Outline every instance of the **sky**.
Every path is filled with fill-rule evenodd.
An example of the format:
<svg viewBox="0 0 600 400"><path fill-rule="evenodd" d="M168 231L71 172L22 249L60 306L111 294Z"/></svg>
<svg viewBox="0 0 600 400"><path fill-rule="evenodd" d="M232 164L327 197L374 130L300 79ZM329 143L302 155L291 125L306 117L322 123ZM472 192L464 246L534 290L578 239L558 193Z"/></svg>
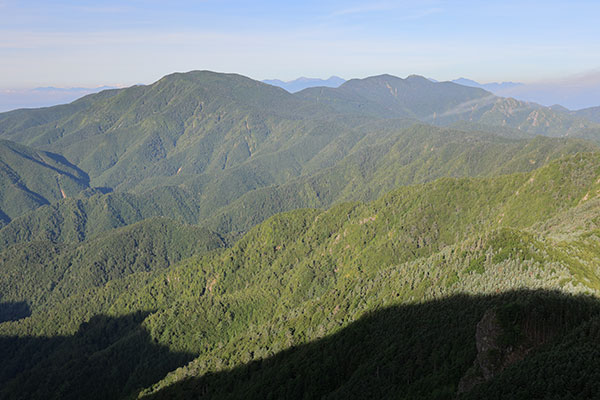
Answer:
<svg viewBox="0 0 600 400"><path fill-rule="evenodd" d="M0 0L0 88L29 88L41 86L73 87L118 86L152 82L169 73L202 69L224 72L236 72L256 79L341 76L345 79L387 73L403 77L413 73L441 80L448 80L464 76L481 82L500 81L538 82L575 79L584 84L590 79L600 81L600 1L512 1L454 1L434 0L412 1L314 1L160 0L80 1L46 0Z"/></svg>

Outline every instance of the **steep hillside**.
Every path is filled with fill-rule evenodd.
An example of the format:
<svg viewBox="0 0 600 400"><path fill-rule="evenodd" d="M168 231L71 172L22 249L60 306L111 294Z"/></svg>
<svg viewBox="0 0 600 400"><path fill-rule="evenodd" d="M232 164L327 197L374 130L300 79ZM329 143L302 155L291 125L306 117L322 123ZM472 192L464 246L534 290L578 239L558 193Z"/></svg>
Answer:
<svg viewBox="0 0 600 400"><path fill-rule="evenodd" d="M96 194L90 197L69 198L50 205L40 207L34 211L16 219L0 230L0 250L16 243L40 241L63 242L81 242L94 236L113 229L129 225L151 217L168 217L181 222L197 222L198 208L194 196L188 195L184 191L166 187L157 189L144 197L126 193L110 193L106 195Z"/></svg>
<svg viewBox="0 0 600 400"><path fill-rule="evenodd" d="M7 223L12 219L41 206L64 198L73 196L89 187L89 179L87 174L72 164L63 157L57 154L37 150L6 140L0 140L0 226Z"/></svg>
<svg viewBox="0 0 600 400"><path fill-rule="evenodd" d="M597 141L600 137L600 125L559 110L509 98L495 97L489 97L478 101L462 104L442 114L431 115L426 121L431 123L443 125L461 120L479 122L491 126L511 127L527 133L556 137L576 137L592 139Z"/></svg>
<svg viewBox="0 0 600 400"><path fill-rule="evenodd" d="M414 398L453 398L478 357L475 345L477 327L489 310L500 316L499 332L527 351L523 362L553 358L541 344L564 343L557 348L584 366L587 358L568 352L580 345L596 346L576 333L592 322L600 310L596 300L568 293L597 293L600 287L598 224L587 217L598 208L600 157L592 153L570 156L531 172L488 178L440 179L430 183L400 188L371 203L343 203L327 211L299 210L275 216L253 229L231 248L189 259L170 269L135 273L68 298L26 318L0 324L3 343L11 343L11 352L1 371L3 395L18 393L30 397L83 396L91 381L104 382L119 371L114 385L100 385L91 397L134 395L154 376L179 361L196 358L144 392L166 398L208 395L212 398L236 398L242 392L249 398L281 397L288 393L308 393L314 397L349 398L399 396ZM520 336L519 327L539 326L526 321L538 321L543 336ZM144 349L131 364L116 355L132 350L133 343ZM520 366L517 361L482 382L489 385ZM594 387L565 389L576 398ZM29 384L48 372L53 377L38 385ZM111 361L119 360L107 373L97 367ZM523 288L560 290L556 292L527 291ZM102 331L108 339L100 343L95 335ZM39 338L16 338L34 332ZM42 364L31 362L32 356L45 360ZM64 366L64 356L74 361ZM85 373L74 373L79 364Z"/></svg>
<svg viewBox="0 0 600 400"><path fill-rule="evenodd" d="M564 110L494 96L484 90L412 76L404 79L386 75L348 81L338 88L311 88L295 94L239 75L198 71L167 76L152 85L105 91L62 106L0 114L0 176L0 398L54 399L73 398L435 398L539 397L591 398L600 396L595 370L600 312L600 154L594 140L600 139L600 125ZM543 387L522 377L543 370Z"/></svg>

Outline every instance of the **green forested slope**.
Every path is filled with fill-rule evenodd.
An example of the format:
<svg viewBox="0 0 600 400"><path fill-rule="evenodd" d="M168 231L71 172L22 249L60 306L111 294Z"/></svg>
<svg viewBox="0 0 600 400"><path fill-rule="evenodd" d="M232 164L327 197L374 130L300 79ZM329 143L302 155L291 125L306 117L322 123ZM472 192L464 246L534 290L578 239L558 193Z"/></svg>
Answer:
<svg viewBox="0 0 600 400"><path fill-rule="evenodd" d="M586 217L598 209L600 161L596 153L569 156L532 172L488 178L440 179L431 183L400 188L371 203L343 203L327 211L299 210L275 216L253 229L230 249L192 258L166 270L137 272L69 297L29 317L0 324L3 341L12 340L11 362L2 369L4 395L23 389L31 399L58 392L65 396L82 396L86 381L80 374L70 380L53 345L35 347L30 343L41 338L7 339L10 335L62 336L62 343L69 343L72 334L84 341L89 337L79 325L98 313L115 319L145 311L142 324L131 322L142 348L152 342L168 352L148 350L132 367L121 361L115 369L128 376L126 385L119 385L119 397L148 386L144 371L163 371L176 360L195 356L195 360L170 374L150 391L162 396L237 398L242 391L249 398L283 397L283 393L305 394L309 397L353 398L384 397L417 398L454 398L460 382L474 363L476 326L487 310L516 301L520 308L509 307L502 315L518 312L539 315L535 321L548 321L543 310L563 310L550 328L553 340L573 341L571 333L598 314L597 300L571 297L568 293L596 293L600 287L598 223ZM66 353L90 369L118 348L131 348L131 335L117 336L104 347L87 349L80 357ZM495 295L513 289L558 289L561 293L523 292ZM46 370L53 377L40 386L26 385ZM116 388L109 387L93 392L98 398ZM26 361L33 356L46 360L35 366ZM121 329L111 323L104 328L110 332Z"/></svg>
<svg viewBox="0 0 600 400"><path fill-rule="evenodd" d="M285 184L256 189L249 192L217 212L204 224L220 232L230 232L245 231L275 213L303 207L328 207L339 201L372 200L397 187L410 184L427 182L443 176L463 177L468 176L489 176L512 172L529 171L564 155L595 149L595 145L581 141L552 139L540 137L532 140L510 140L477 132L469 134L464 132L421 125L416 125L405 130L401 134L379 139L368 137L356 145L356 150L331 167L307 176L296 178Z"/></svg>
<svg viewBox="0 0 600 400"><path fill-rule="evenodd" d="M16 219L0 230L0 249L18 243L37 241L68 242L80 242L99 234L115 228L123 227L148 218L162 216L172 218L181 222L195 222L199 210L194 196L187 196L186 192L175 188L167 187L158 189L143 197L127 193L95 194L89 197L68 198L53 204L41 207L36 210Z"/></svg>
<svg viewBox="0 0 600 400"><path fill-rule="evenodd" d="M66 197L70 197L89 187L89 179L87 174L69 162L60 155L36 150L7 140L0 140L0 227L16 217L41 206Z"/></svg>
<svg viewBox="0 0 600 400"><path fill-rule="evenodd" d="M245 179L246 164L232 169L233 173L224 173L224 177L206 185L201 190L188 181L174 186L158 187L139 194L121 193L97 194L90 197L71 198L46 206L13 221L0 231L0 248L16 243L38 240L49 240L57 242L81 241L99 233L155 216L165 216L189 223L200 224L223 234L244 232L275 213L306 207L328 207L339 201L372 200L399 186L430 181L441 176L489 176L497 174L531 170L563 155L597 149L596 145L582 141L539 137L531 140L513 140L478 132L470 133L421 125L400 129L368 125L364 128L364 138L353 144L353 151L331 166L324 169L325 161L315 160L304 167L307 173L282 184L256 188L250 179Z"/></svg>
<svg viewBox="0 0 600 400"><path fill-rule="evenodd" d="M137 272L147 272L165 268L185 258L222 247L223 243L219 236L205 229L177 223L165 218L152 218L129 226L111 231L103 235L80 244L57 244L50 241L35 241L30 243L12 246L0 253L0 291L3 301L26 302L34 312L51 304L94 287L103 286L109 281L122 278Z"/></svg>
<svg viewBox="0 0 600 400"><path fill-rule="evenodd" d="M530 140L533 134L596 138L597 125L561 111L492 96L483 90L450 83L434 83L417 75L403 79L386 75L348 81L339 88L313 88L294 94L239 75L195 71L169 75L151 85L108 91L84 97L68 105L31 110L19 110L0 114L0 137L61 154L82 169L74 177L89 174L91 184L100 189L56 203L60 185L66 186L66 197L71 197L70 180L59 174L65 182L54 185L50 176L36 173L42 192L22 190L14 182L22 177L7 172L1 194L0 220L3 224L43 204L54 203L16 221L0 233L0 246L29 240L78 241L88 236L154 216L167 216L191 223L205 224L224 233L245 231L274 213L301 207L324 207L342 200L371 200L400 185L423 182L442 176L469 176L530 170L541 162L572 151L593 150L593 145L532 142L530 155L515 153L518 142L505 143L489 134ZM459 129L437 130L415 123L420 120L439 125L453 125ZM99 195L113 189L118 193L104 197Z"/></svg>

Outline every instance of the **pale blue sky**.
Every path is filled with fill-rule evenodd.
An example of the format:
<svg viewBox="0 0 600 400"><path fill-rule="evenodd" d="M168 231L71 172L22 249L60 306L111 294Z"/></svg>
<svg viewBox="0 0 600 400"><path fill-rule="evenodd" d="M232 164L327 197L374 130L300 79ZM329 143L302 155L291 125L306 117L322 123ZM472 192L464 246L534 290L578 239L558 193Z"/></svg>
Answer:
<svg viewBox="0 0 600 400"><path fill-rule="evenodd" d="M581 79L600 79L600 1L451 1L435 0L413 1L246 1L124 0L118 1L0 0L0 88L21 88L47 85L62 86L83 86L149 83L170 72L203 69L239 73L258 79L272 78L291 79L300 76L327 77L334 74L345 78L360 77L383 73L405 76L413 73L444 80L465 76L482 82L508 80L529 82L577 76Z"/></svg>

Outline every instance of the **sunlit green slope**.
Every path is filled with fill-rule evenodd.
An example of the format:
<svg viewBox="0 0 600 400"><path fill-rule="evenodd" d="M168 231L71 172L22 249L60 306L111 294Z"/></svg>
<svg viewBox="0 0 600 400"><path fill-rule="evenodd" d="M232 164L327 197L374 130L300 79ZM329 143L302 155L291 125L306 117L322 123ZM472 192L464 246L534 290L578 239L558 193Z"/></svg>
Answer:
<svg viewBox="0 0 600 400"><path fill-rule="evenodd" d="M87 375L67 373L73 365L98 373L97 366L109 361L114 348L124 352L136 345L146 349L133 366L122 360L110 370L119 372L119 385L96 389L91 398L117 392L118 396L134 395L143 387L159 396L235 398L242 392L256 398L280 397L285 393L306 394L310 397L350 397L453 398L476 358L476 326L487 310L496 309L520 327L521 315L537 315L535 320L554 332L551 341L568 346L568 340L578 343L577 328L593 321L599 309L594 299L570 297L569 293L596 293L600 288L598 229L600 159L596 153L570 155L531 172L487 178L441 179L425 184L403 187L369 203L343 203L325 211L303 209L277 215L254 228L231 248L185 260L170 269L135 273L42 307L26 318L0 324L1 335L61 336L60 343L68 344L74 334L74 346L87 338L95 345L79 352L67 352L76 364L62 365L66 347L58 354L52 344L30 347L35 339L13 339L11 362L2 370L4 394L20 393L34 399L54 392L76 397L86 395ZM171 368L173 361L195 359L154 385L148 384L147 376ZM103 348L92 335L100 329L115 333ZM97 319L90 325L79 325L97 313L109 316L105 327ZM37 386L28 384L43 373L52 378ZM44 358L44 364L33 365L26 362L32 356ZM141 312L142 316L128 322L110 323ZM561 310L555 320L544 317L549 310ZM500 370L489 383L511 372ZM136 335L117 333L129 326ZM515 343L525 345L526 338L516 335ZM560 290L556 292L526 292L533 289ZM585 366L585 361L573 352L573 359ZM534 342L531 355L551 353L539 353ZM519 307L502 308L515 301ZM501 324L499 329L513 329Z"/></svg>

